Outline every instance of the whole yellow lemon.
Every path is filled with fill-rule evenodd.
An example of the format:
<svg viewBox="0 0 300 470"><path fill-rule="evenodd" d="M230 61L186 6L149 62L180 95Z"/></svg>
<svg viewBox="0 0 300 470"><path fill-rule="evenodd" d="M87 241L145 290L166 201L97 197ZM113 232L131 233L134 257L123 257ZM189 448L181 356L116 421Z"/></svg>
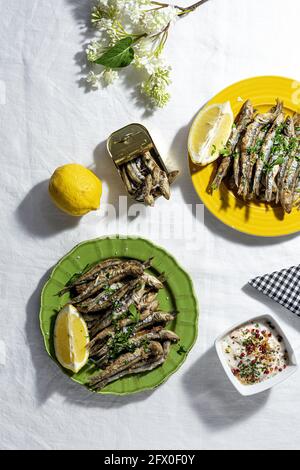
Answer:
<svg viewBox="0 0 300 470"><path fill-rule="evenodd" d="M81 216L99 208L102 194L102 182L93 172L79 164L68 164L56 169L50 180L49 187L49 192L55 204L63 211L73 216Z"/></svg>

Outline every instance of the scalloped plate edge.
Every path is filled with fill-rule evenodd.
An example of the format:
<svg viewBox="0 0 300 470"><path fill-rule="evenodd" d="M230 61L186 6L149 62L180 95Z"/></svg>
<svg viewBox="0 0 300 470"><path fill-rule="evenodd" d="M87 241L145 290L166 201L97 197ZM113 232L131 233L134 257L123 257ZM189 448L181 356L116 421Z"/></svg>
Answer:
<svg viewBox="0 0 300 470"><path fill-rule="evenodd" d="M49 350L45 334L43 330L42 321L42 313L44 306L44 294L48 285L53 279L54 274L63 262L76 251L79 247L89 243L93 243L99 241L109 239L141 240L158 250L166 254L184 274L188 280L195 305L196 312L193 341L187 350L183 355L182 360L175 369L154 386L146 386L136 391L128 392L119 392L105 391L95 392L75 378L68 374L68 376L72 381L85 387L86 390L95 395L102 395L125 396L133 395L157 389L158 387L162 385L181 368L186 361L189 354L197 341L199 329L198 324L199 324L200 312L199 304L191 277L175 258L175 257L162 247L148 240L138 236L132 236L113 235L109 236L105 236L92 239L81 242L76 245L65 255L60 259L51 272L49 278L42 289L40 299L41 305L39 313L39 318L40 328L43 338L46 351L53 362L62 370L65 375L67 375L65 369L54 359Z"/></svg>

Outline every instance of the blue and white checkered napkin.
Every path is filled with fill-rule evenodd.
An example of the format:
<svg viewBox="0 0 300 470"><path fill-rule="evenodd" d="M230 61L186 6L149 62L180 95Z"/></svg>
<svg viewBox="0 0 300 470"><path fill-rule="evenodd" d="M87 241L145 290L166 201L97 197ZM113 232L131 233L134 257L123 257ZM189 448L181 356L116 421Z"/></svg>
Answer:
<svg viewBox="0 0 300 470"><path fill-rule="evenodd" d="M254 279L249 282L250 285L271 298L292 312L300 317L300 265L293 267L259 277Z"/></svg>

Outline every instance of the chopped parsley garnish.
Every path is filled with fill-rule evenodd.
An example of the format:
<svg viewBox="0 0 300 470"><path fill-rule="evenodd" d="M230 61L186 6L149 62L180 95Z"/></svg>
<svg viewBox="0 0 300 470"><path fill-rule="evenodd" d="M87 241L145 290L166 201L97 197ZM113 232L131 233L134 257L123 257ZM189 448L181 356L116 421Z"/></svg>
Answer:
<svg viewBox="0 0 300 470"><path fill-rule="evenodd" d="M129 318L130 318L135 322L133 323L138 323L140 320L140 312L139 312L134 304L132 304L129 308L128 310L129 314Z"/></svg>
<svg viewBox="0 0 300 470"><path fill-rule="evenodd" d="M136 345L132 344L129 340L132 335L133 331L133 327L127 327L117 331L113 337L109 340L107 344L109 351L109 359L116 359L121 353L130 352L134 351L136 349Z"/></svg>
<svg viewBox="0 0 300 470"><path fill-rule="evenodd" d="M268 173L272 171L274 167L276 167L278 164L279 166L282 165L284 163L285 159L284 157L278 157L276 160L270 163L265 163L264 168L264 172Z"/></svg>
<svg viewBox="0 0 300 470"><path fill-rule="evenodd" d="M224 147L224 148L220 150L220 156L227 157L231 155L231 151L228 147Z"/></svg>
<svg viewBox="0 0 300 470"><path fill-rule="evenodd" d="M69 280L66 284L66 288L67 287L74 283L77 279L88 271L93 265L91 264L87 264L84 269L80 272L74 274Z"/></svg>
<svg viewBox="0 0 300 470"><path fill-rule="evenodd" d="M187 351L185 347L181 345L180 346L177 351L177 352L179 355L183 355L183 354L187 353Z"/></svg>
<svg viewBox="0 0 300 470"><path fill-rule="evenodd" d="M211 152L211 156L215 155L215 154L217 150L217 149L216 145L213 145L212 148Z"/></svg>

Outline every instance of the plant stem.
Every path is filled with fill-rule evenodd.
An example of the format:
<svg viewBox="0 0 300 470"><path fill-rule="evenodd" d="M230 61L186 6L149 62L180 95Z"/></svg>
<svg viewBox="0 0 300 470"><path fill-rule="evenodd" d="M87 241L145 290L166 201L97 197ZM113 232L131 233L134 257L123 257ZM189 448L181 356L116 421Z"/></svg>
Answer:
<svg viewBox="0 0 300 470"><path fill-rule="evenodd" d="M194 11L205 3L209 1L210 0L201 0L197 2L189 7L185 8L181 8L177 7L176 5L176 8L179 8L181 11L178 16L181 16L186 15Z"/></svg>
<svg viewBox="0 0 300 470"><path fill-rule="evenodd" d="M195 10L203 4L210 0L201 0L197 2L186 8L177 5L173 5L176 8L182 11L181 15L187 14ZM152 3L161 7L162 8L167 7L172 5L170 5L171 4L154 1Z"/></svg>
<svg viewBox="0 0 300 470"><path fill-rule="evenodd" d="M187 8L187 10L192 11L196 10L199 7L203 4L207 2L208 1L210 0L201 0L199 1Z"/></svg>

